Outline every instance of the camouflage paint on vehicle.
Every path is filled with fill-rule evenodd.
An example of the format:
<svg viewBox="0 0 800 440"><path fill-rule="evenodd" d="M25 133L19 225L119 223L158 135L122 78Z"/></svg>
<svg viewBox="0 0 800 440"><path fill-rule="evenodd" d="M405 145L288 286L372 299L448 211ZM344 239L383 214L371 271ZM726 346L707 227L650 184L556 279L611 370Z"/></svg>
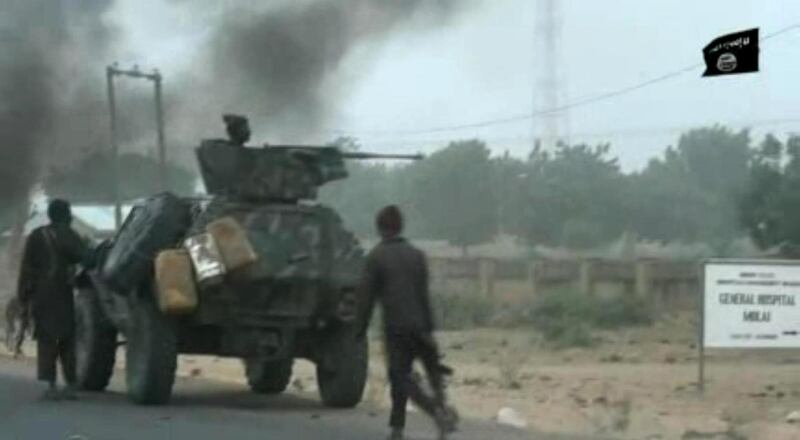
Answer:
<svg viewBox="0 0 800 440"><path fill-rule="evenodd" d="M244 202L225 197L218 197L209 202L195 221L188 235L202 233L208 223L224 216L230 216L241 224L259 257L256 263L240 271L231 273L223 286L213 286L201 292L201 299L207 296L221 301L201 301L199 313L207 323L215 317L220 320L236 319L238 314L223 316L221 303L224 297L241 305L235 309L251 316L255 309L262 310L265 322L275 318L296 319L298 325L309 324L314 319L336 318L337 305L344 294L353 295L363 266L364 253L354 236L345 229L337 212L323 206L301 204Z"/></svg>
<svg viewBox="0 0 800 440"><path fill-rule="evenodd" d="M348 177L344 160L384 157L365 153L345 153L334 147L279 146L244 147L240 141L206 140L197 148L199 166L209 197L200 199L182 199L179 205L190 204L191 222L175 245L207 233L207 226L222 219L238 223L237 241L246 236L248 252L257 254L256 260L197 283L197 305L193 312L176 316L165 316L153 305L154 294L146 279L133 281L123 289L107 289L100 273L93 273L92 302L85 301L84 314L101 323L106 318L113 328L92 327L97 334L78 339L78 347L87 359L113 360L113 350L96 342L115 339L118 330L127 338L126 359L137 364L126 366L129 394L138 403L164 403L171 393L177 354L188 353L238 357L246 361L249 385L256 392L281 392L288 382L293 358L307 358L317 364L320 395L327 406L348 407L360 402L367 376L367 339L356 337L354 322L359 305L357 288L365 260L365 252L334 210L315 202L318 188L328 182ZM86 388L103 389L114 369L93 367L112 365L107 363L85 366ZM163 231L162 222L171 222L155 214L142 220L142 231ZM105 254L116 246L131 246L131 255L144 256L131 240L123 244L116 239L104 246ZM213 258L200 240L191 240L195 254ZM389 158L417 159L417 156L385 156ZM102 310L104 317L94 316Z"/></svg>
<svg viewBox="0 0 800 440"><path fill-rule="evenodd" d="M198 160L205 185L208 192L215 195L226 195L237 199L252 200L261 202L280 201L288 201L292 202L302 199L316 199L318 187L330 181L346 178L347 174L342 154L339 150L333 147L307 147L271 146L260 148L234 148L230 143L222 141L205 141L197 150Z"/></svg>

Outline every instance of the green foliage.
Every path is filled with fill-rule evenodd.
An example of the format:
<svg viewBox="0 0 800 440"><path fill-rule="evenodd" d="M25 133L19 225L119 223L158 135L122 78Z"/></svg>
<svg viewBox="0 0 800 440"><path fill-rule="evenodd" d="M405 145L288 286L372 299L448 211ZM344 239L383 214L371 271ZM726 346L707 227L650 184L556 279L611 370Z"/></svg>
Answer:
<svg viewBox="0 0 800 440"><path fill-rule="evenodd" d="M591 314L591 305L588 297L570 292L559 292L542 296L532 305L529 318L534 327L541 332L545 340L559 347L585 347L592 344L591 334L585 317Z"/></svg>
<svg viewBox="0 0 800 440"><path fill-rule="evenodd" d="M678 152L683 161L688 177L700 187L715 193L736 195L745 187L747 176L747 168L750 152L749 146L750 142L749 134L746 129L736 133L722 126L715 126L706 128L693 129L681 135L678 144Z"/></svg>
<svg viewBox="0 0 800 440"><path fill-rule="evenodd" d="M519 214L521 199L521 194L526 185L526 179L528 175L528 167L526 161L511 157L507 151L504 155L493 159L493 183L498 212L497 225L498 232L506 233L519 229Z"/></svg>
<svg viewBox="0 0 800 440"><path fill-rule="evenodd" d="M566 323L568 325L550 327L550 332L543 332L546 341L548 341L558 348L590 347L595 344L595 340L593 339L589 328L585 323L577 321Z"/></svg>
<svg viewBox="0 0 800 440"><path fill-rule="evenodd" d="M420 162L401 165L363 162L350 163L351 178L322 189L322 200L338 209L360 237L373 237L373 216L380 207L390 203L400 204L408 220L408 235L419 238L446 240L460 247L489 241L499 232L511 234L532 245L562 246L575 249L591 249L617 240L626 232L647 240L705 243L720 255L748 230L763 246L796 238L800 245L800 213L791 211L800 201L800 172L800 138L792 138L785 146L773 137L752 151L748 132L714 126L694 129L681 135L675 147L668 148L639 172L623 173L609 145L559 145L553 150L534 149L525 160L504 155L491 158L488 146L478 140L454 142ZM346 149L360 149L356 140L343 137L335 143Z"/></svg>
<svg viewBox="0 0 800 440"><path fill-rule="evenodd" d="M339 212L348 228L360 237L372 237L376 235L374 225L374 216L380 208L396 201L395 170L384 164L358 161L348 161L347 166L349 177L345 179L329 183L321 188L319 198L322 202L335 208ZM361 150L361 146L356 139L348 137L341 137L328 144L349 152L357 152Z"/></svg>
<svg viewBox="0 0 800 440"><path fill-rule="evenodd" d="M778 245L785 245L789 249L794 249L790 256L797 256L797 248L800 243L800 137L792 136L788 139L785 146L772 136L767 136L759 147L751 155L748 175L749 179L747 189L740 200L740 218L756 243L763 248Z"/></svg>
<svg viewBox="0 0 800 440"><path fill-rule="evenodd" d="M528 305L517 305L512 310L498 304L476 292L439 292L432 294L432 298L435 324L439 330L459 330L486 327L505 327L514 328L531 325L542 334L545 341L558 348L579 347L587 347L593 345L595 341L591 333L593 329L613 330L626 327L651 325L652 321L652 311L648 303L638 298L626 296L615 298L602 299L580 294L574 291L566 290L545 294ZM379 317L372 322L374 331L380 328Z"/></svg>
<svg viewBox="0 0 800 440"><path fill-rule="evenodd" d="M389 204L398 204L403 210L408 221L408 234L413 236L447 240L457 246L466 246L484 242L491 238L496 230L496 213L495 190L492 184L494 168L489 156L489 151L484 143L474 140L452 143L446 148L431 155L423 161L411 164L390 166L383 163L355 162L348 163L350 178L323 187L320 196L321 201L332 206L342 214L346 224L362 237L374 237L373 215L382 207ZM349 138L339 138L331 144L353 151L361 149L356 141Z"/></svg>
<svg viewBox="0 0 800 440"><path fill-rule="evenodd" d="M652 322L651 311L647 303L639 298L626 296L608 299L593 297L573 291L561 291L543 295L534 302L530 310L528 318L531 324L542 333L545 339L558 347L584 347L592 344L590 329L594 328L607 329L616 329L622 327L648 325Z"/></svg>
<svg viewBox="0 0 800 440"><path fill-rule="evenodd" d="M98 153L89 156L80 162L69 168L60 170L53 170L44 183L46 192L49 196L66 198L75 203L110 203L114 201L113 186L115 177L110 154ZM144 197L159 192L159 164L155 158L135 153L120 154L119 181L120 196L123 201ZM167 189L181 195L192 195L194 187L195 177L192 172L173 164L167 164Z"/></svg>
<svg viewBox="0 0 800 440"><path fill-rule="evenodd" d="M562 239L561 244L569 248L578 249L589 248L602 243L612 237L610 237L601 231L602 226L598 224L599 222L586 219L568 219L564 224L562 228Z"/></svg>
<svg viewBox="0 0 800 440"><path fill-rule="evenodd" d="M446 330L455 330L482 327L489 325L495 311L495 305L489 300L477 294L471 293L458 294L452 293L436 294L432 295L433 306L435 315L435 322L438 328Z"/></svg>
<svg viewBox="0 0 800 440"><path fill-rule="evenodd" d="M457 246L465 247L470 245L482 243L490 239L496 232L497 207L495 193L492 183L494 169L489 157L490 153L485 143L477 140L453 142L447 147L431 155L425 160L411 165L402 171L403 176L401 189L405 203L421 222L421 231L431 238L443 239Z"/></svg>
<svg viewBox="0 0 800 440"><path fill-rule="evenodd" d="M737 219L738 201L746 187L750 137L747 131L734 132L720 126L691 130L680 137L677 148L668 148L663 157L652 160L643 172L630 177L630 202L628 207L630 228L646 238L665 240L698 241L721 247L740 235L742 229Z"/></svg>
<svg viewBox="0 0 800 440"><path fill-rule="evenodd" d="M615 158L611 158L609 144L590 147L586 145L559 145L554 152L546 152L538 148L533 151L527 164L527 170L523 177L522 187L516 203L520 210L513 230L531 244L563 245L581 248L592 247L617 238L625 228L624 195L625 181Z"/></svg>
<svg viewBox="0 0 800 440"><path fill-rule="evenodd" d="M348 228L361 237L375 237L374 217L378 210L388 204L393 203L396 199L393 195L396 191L394 187L392 170L383 164L373 164L351 161L348 165L349 178L333 182L322 187L319 196L320 200L324 203L332 206L339 212Z"/></svg>
<svg viewBox="0 0 800 440"><path fill-rule="evenodd" d="M648 302L638 297L626 295L618 298L608 299L596 299L592 301L593 305L591 323L598 328L611 330L624 327L639 326L644 326L652 324L653 318L652 310Z"/></svg>

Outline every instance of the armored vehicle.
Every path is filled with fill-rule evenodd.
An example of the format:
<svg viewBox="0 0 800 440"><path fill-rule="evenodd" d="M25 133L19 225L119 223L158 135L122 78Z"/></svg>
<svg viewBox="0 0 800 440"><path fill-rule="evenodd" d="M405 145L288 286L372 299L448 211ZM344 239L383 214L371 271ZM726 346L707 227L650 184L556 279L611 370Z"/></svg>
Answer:
<svg viewBox="0 0 800 440"><path fill-rule="evenodd" d="M315 202L319 186L346 177L346 158L419 158L415 156L385 156L361 153L347 153L333 147L284 146L244 147L241 143L224 140L203 141L196 151L208 198L181 198L165 192L136 204L114 237L96 249L98 265L84 276L76 296L77 359L79 383L84 390L105 390L112 374L118 345L124 345L126 382L130 399L141 404L163 404L171 395L179 353L241 358L252 391L267 394L283 392L291 379L294 358L305 358L315 363L319 393L326 406L351 407L360 402L367 377L367 340L357 337L355 321L361 302L357 288L365 253L334 210Z"/></svg>

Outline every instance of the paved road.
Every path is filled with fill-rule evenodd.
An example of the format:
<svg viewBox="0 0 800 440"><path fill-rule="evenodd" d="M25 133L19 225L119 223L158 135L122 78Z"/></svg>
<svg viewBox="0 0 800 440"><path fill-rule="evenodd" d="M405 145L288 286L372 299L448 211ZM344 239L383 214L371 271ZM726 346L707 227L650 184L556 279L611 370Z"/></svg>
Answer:
<svg viewBox="0 0 800 440"><path fill-rule="evenodd" d="M42 386L33 380L33 363L29 360L16 362L0 355L0 440L135 440L186 439L195 440L284 439L373 440L386 438L385 414L363 410L333 410L322 408L317 401L290 395L273 397L253 395L240 386L193 379L179 379L171 405L162 407L140 407L129 403L118 380L113 383L108 393L83 394L79 402L45 402L37 400ZM497 426L488 422L481 423L466 421L462 427L462 431L453 436L453 440L568 440L564 437L535 435ZM425 440L435 438L431 425L421 417L412 415L407 437L412 440Z"/></svg>

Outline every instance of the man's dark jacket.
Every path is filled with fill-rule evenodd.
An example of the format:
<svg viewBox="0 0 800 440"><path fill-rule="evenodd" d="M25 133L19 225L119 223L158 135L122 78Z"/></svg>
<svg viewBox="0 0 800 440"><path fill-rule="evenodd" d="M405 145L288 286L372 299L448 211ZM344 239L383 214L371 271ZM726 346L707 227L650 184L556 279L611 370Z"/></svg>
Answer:
<svg viewBox="0 0 800 440"><path fill-rule="evenodd" d="M403 238L397 237L383 240L368 254L362 287L366 296L366 305L362 319L363 331L367 327L376 299L382 305L384 326L386 330L393 333L404 332L432 332L434 326L431 309L428 285L428 270L425 255Z"/></svg>
<svg viewBox="0 0 800 440"><path fill-rule="evenodd" d="M74 316L73 285L75 264L86 262L89 253L86 244L68 224L53 224L35 229L27 239L21 264L18 288L20 302L31 307L34 320L36 338L58 339L71 337L74 331Z"/></svg>

